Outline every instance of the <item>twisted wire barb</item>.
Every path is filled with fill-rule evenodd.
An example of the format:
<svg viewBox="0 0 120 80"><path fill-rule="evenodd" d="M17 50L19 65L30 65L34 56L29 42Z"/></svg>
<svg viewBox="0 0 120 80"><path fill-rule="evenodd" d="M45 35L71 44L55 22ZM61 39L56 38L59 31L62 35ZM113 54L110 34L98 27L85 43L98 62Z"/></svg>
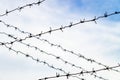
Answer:
<svg viewBox="0 0 120 80"><path fill-rule="evenodd" d="M11 10L9 12L7 9L5 13L0 15L0 17L7 15L10 13L11 13L18 10L19 11L20 11L25 8L28 7L32 7L34 5L38 5L38 6L43 2L46 0L41 0L43 1L39 0L38 2L35 2L28 4L25 5Z"/></svg>
<svg viewBox="0 0 120 80"><path fill-rule="evenodd" d="M97 72L104 71L108 70L108 71L112 69L120 67L119 63L118 65L110 67L103 68L95 70L87 71L83 71L76 73L69 73L65 75L62 75L58 74L54 76L47 77L39 79L37 80L45 80L54 78L67 77L67 80L70 76L75 75L84 75L82 74L92 73L92 74Z"/></svg>
<svg viewBox="0 0 120 80"><path fill-rule="evenodd" d="M16 53L16 54L20 54L19 53L23 55L28 58L30 58L35 61L39 63L41 63L48 66L48 67L58 71L64 72L62 73L66 74L68 73L61 68L57 68L52 65L51 65L45 61L42 61L37 58L37 59L32 56L21 51L18 51L8 46L2 42L0 42L0 46L4 46L8 49ZM81 80L86 80L84 78L80 78L77 76L74 75L70 77L74 77Z"/></svg>
<svg viewBox="0 0 120 80"><path fill-rule="evenodd" d="M70 66L83 70L83 71L88 71L83 68L82 67L78 66L65 60L64 59L51 53L49 53L43 50L42 50L39 48L35 46L33 46L29 44L27 44L23 42L20 42L22 44L26 46L31 48L34 48L35 50L38 50L39 52L41 52L41 53L45 53L46 55L49 55L49 56L55 57L56 60L61 60L62 62L66 64L69 64ZM8 34L4 32L0 32L0 34L3 34L11 38L18 40L18 38L17 37L15 37L12 35L11 34ZM93 75L95 78L98 78L103 80L109 80L95 74L90 74ZM13 43L11 42L2 43L2 45L10 44L13 45ZM19 41L18 42L19 42Z"/></svg>

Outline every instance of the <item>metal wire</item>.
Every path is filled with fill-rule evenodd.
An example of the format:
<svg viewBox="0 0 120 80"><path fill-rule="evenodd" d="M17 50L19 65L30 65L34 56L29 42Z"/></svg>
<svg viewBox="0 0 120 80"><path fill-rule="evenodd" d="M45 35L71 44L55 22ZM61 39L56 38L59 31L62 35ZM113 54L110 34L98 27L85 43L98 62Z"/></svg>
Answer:
<svg viewBox="0 0 120 80"><path fill-rule="evenodd" d="M58 71L64 72L62 73L67 74L67 72L61 68L57 68L52 65L51 65L45 61L41 61L40 59L36 58L35 58L32 56L21 51L18 51L12 48L1 42L0 41L0 46L4 46L8 49L10 50L8 51L12 51L16 53L17 54L21 54L28 58L30 58L35 61L39 63L41 63L48 66L48 67ZM77 76L74 75L70 77L74 77L81 80L86 80L84 78L80 78Z"/></svg>
<svg viewBox="0 0 120 80"><path fill-rule="evenodd" d="M104 18L106 18L113 15L120 14L120 12L119 11L115 11L115 12L108 14L106 13L102 16L96 17L92 19L88 20L83 19L85 20L80 20L80 21L75 23L71 23L68 25L63 27L62 25L60 28L52 29L51 27L50 30L43 32L41 30L41 33L34 35L30 34L30 35L22 39L21 40L21 41L25 40L29 38L37 37L41 37L43 35L48 33L51 34L52 32L59 31L59 30L62 31L67 28L70 28L79 24L89 22L95 22L95 24L97 20ZM1 22L7 26L8 27L12 27L16 29L14 30L19 30L17 27L11 26L5 23L1 20L0 21ZM22 33L28 33L26 32L22 31L24 32ZM16 40L14 41L13 42L13 43L17 41Z"/></svg>
<svg viewBox="0 0 120 80"><path fill-rule="evenodd" d="M109 70L120 67L119 63L117 66L108 67L95 70L87 71L83 71L76 73L69 73L65 75L62 75L58 74L54 76L42 78L37 80L45 80L54 78L67 77L67 80L70 76L75 75L81 75L85 74L92 73L92 74L97 72ZM83 80L84 80L84 79L83 78Z"/></svg>
<svg viewBox="0 0 120 80"><path fill-rule="evenodd" d="M43 2L46 0L41 0L43 1L39 0L39 1L28 4L25 5L11 10L10 11L6 10L6 12L0 15L0 17L7 15L10 13L11 13L18 10L19 11L20 11L25 8L27 7L31 7L35 5L39 5L38 6Z"/></svg>

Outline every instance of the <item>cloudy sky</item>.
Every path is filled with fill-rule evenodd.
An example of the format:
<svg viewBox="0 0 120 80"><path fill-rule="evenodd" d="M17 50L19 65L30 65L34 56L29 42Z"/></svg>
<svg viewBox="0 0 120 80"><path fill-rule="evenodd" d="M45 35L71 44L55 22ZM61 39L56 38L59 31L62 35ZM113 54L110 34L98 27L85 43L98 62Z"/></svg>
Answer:
<svg viewBox="0 0 120 80"><path fill-rule="evenodd" d="M120 5L120 0L47 0L40 4L39 6L35 5L31 7L27 7L20 11L15 11L11 13L10 13L6 16L1 16L0 19L1 20L8 24L15 26L24 31L31 32L29 33L36 34L47 31L51 29L60 28L61 26L65 26L70 24L70 22L76 23L77 22L84 19L86 20L91 19L98 16L104 15L105 12L110 13L112 13L116 11L119 11L120 8L119 3ZM77 54L81 54L88 58L94 59L98 62L102 63L109 66L113 66L118 64L120 60L120 26L120 15L113 15L113 16L106 18L101 19L97 21L97 25L93 22L85 23L74 26L73 27L64 29L63 32L59 30L54 32L50 34L45 34L41 36L41 39L47 39L49 42L60 45L64 48L68 50L73 51ZM23 55L21 54L17 54L13 51L9 51L6 47L2 46L0 46L0 80L38 80L39 78L43 78L47 76L53 76L57 74L55 73L64 74L63 72L56 70L52 69L46 65L42 63L38 63L29 58L27 58ZM32 46L35 46L44 51L51 54L58 56L66 61L67 61L78 66L82 67L87 70L97 69L104 68L104 67L99 65L95 63L91 63L68 52L63 51L60 47L52 46L45 41L41 41L35 38L31 38L24 41L23 42ZM9 46L14 49L14 50L23 52L41 60L41 61L45 61L51 65L52 65L57 68L61 68L68 73L76 73L81 71L81 69L79 69L68 64L65 64L62 60L58 60L54 57L46 54L22 44L18 42L16 42L12 45L7 45ZM37 2L39 0L0 0L0 14L4 14L6 10L8 11L16 8L33 2ZM0 23L0 33L3 32L7 33L19 38L23 38L29 34L24 34L12 28L8 28L2 23ZM111 71L102 71L97 73L97 75L109 80L120 80L119 76L120 76L119 72ZM0 42L8 42L13 41L15 40L3 34L0 34ZM94 78L94 76L87 74L83 75L85 76L77 76L80 78L84 78L87 80L99 80L98 78ZM67 80L66 77L62 77L64 78L56 78L52 80ZM69 80L80 80L78 79L70 76ZM117 70L120 70L120 68L117 68Z"/></svg>

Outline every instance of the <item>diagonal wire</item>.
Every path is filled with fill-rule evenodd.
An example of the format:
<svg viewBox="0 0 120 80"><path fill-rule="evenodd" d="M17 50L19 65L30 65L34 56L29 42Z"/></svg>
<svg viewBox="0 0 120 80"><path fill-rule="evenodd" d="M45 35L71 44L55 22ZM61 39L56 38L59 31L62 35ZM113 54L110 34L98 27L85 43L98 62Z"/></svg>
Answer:
<svg viewBox="0 0 120 80"><path fill-rule="evenodd" d="M28 46L26 47L34 48L36 50L40 51L42 53L46 54L50 56L55 57L56 60L60 60L66 64L68 64L72 66L73 67L80 69L84 71L88 71L83 68L74 64L67 61L58 56L55 55L47 52L43 50L42 50L39 48L35 46L33 46L29 44L23 43L25 42L19 42L22 44ZM14 39L18 39L18 38L13 36L13 35L5 33L6 32L0 32L0 34L3 34L9 37ZM96 77L103 80L109 80L107 79L106 79L97 75L93 74L92 74L96 79ZM1 43L7 45L5 44L9 44L14 45L10 42L11 43L5 42L7 43Z"/></svg>
<svg viewBox="0 0 120 80"><path fill-rule="evenodd" d="M64 59L51 53L46 52L46 51L42 50L39 48L35 46L33 46L29 44L27 44L23 42L20 42L22 44L28 47L30 47L30 48L34 48L35 50L38 50L39 52L46 54L46 55L49 55L49 56L55 57L56 60L61 60L62 62L66 64L69 64L70 66L83 70L83 71L88 71L83 68L72 63L71 63L63 59ZM17 40L18 38L13 36L14 35L8 34L4 32L0 32L0 34L3 34L11 38L16 39ZM109 80L94 74L92 74L96 78L96 77L103 80ZM11 44L11 45L14 45L11 42L10 43L9 42L6 42L6 43L2 43L3 45L6 45L6 44ZM18 41L19 42L19 41Z"/></svg>
<svg viewBox="0 0 120 80"><path fill-rule="evenodd" d="M35 5L39 5L38 6L43 2L46 0L41 0L43 1L39 0L38 2L35 2L28 4L25 5L11 10L10 11L6 10L6 12L0 15L0 17L7 15L10 13L11 13L18 10L19 11L20 11L25 8L27 7L31 7Z"/></svg>
<svg viewBox="0 0 120 80"><path fill-rule="evenodd" d="M104 14L103 16L96 17L92 19L88 20L80 20L80 21L75 23L71 23L68 25L63 27L62 25L60 28L52 29L51 27L50 30L43 32L41 30L41 33L33 35L30 35L22 39L21 40L21 41L25 40L29 38L38 37L40 37L45 34L50 33L51 35L52 32L59 31L59 30L62 31L67 28L70 28L79 24L89 22L95 22L96 24L96 21L100 19L109 17L113 15L120 14L120 12L119 11L115 11L115 12L109 14L105 13ZM11 25L6 25L9 27ZM0 20L0 22L4 22L2 21ZM15 41L17 40L13 41L13 42L17 42ZM16 26L15 29L17 28Z"/></svg>
<svg viewBox="0 0 120 80"><path fill-rule="evenodd" d="M8 51L12 51L16 53L17 54L21 54L28 58L30 58L35 61L39 63L41 63L48 66L48 67L58 71L64 72L62 73L66 74L68 73L61 68L57 68L52 65L51 65L45 61L42 61L37 58L35 58L32 56L28 54L21 51L18 51L10 47L5 44L2 43L4 42L0 42L0 46L4 46L8 49L10 50ZM81 80L85 80L86 79L80 78L77 76L73 75L72 77L76 77L76 78Z"/></svg>
<svg viewBox="0 0 120 80"><path fill-rule="evenodd" d="M108 70L108 71L112 69L120 67L119 63L118 65L110 67L98 69L96 70L87 71L83 71L76 73L69 73L65 75L60 75L60 74L53 76L42 78L37 80L45 80L54 78L67 77L67 80L70 76L75 75L81 75L89 73L93 73L92 74L97 72L104 71ZM83 78L83 80L84 80L84 79Z"/></svg>
<svg viewBox="0 0 120 80"><path fill-rule="evenodd" d="M79 24L89 22L95 22L95 24L97 20L104 18L106 18L113 15L120 14L119 10L118 13L116 10L115 12L108 14L106 13L102 16L96 17L92 19L88 20L80 20L79 22L73 23L72 22L68 25L63 27L62 25L60 28L52 29L51 27L50 30L44 32L40 31L42 32L38 34L25 37L23 40L27 40L25 39L30 38L34 37L39 36L39 37L45 34L50 33L51 34L53 32L61 30L62 31L67 28L70 28Z"/></svg>

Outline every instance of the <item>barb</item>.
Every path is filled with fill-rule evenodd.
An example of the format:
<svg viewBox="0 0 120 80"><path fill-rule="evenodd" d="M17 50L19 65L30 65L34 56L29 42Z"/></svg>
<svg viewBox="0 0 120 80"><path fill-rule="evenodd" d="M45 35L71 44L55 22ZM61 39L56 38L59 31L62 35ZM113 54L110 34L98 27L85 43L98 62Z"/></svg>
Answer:
<svg viewBox="0 0 120 80"><path fill-rule="evenodd" d="M54 78L67 77L67 80L70 76L75 75L81 75L90 73L94 73L102 71L104 71L108 70L108 71L112 69L120 67L120 65L116 65L118 66L114 66L105 68L98 69L96 70L87 71L83 71L76 73L69 73L65 75L60 75L60 73L58 77L58 75L49 77L47 77L39 79L37 80L45 80Z"/></svg>
<svg viewBox="0 0 120 80"><path fill-rule="evenodd" d="M26 47L34 48L34 49L39 51L40 52L48 55L53 57L57 60L61 60L63 63L68 64L73 67L77 68L84 71L88 71L83 68L74 64L67 61L58 56L55 55L51 53L45 52L47 51L42 50L39 48L35 46L32 46L32 45L21 42L20 43L22 44L28 46ZM3 34L7 36L16 40L18 40L18 42L19 42L18 38L13 36L13 35L5 33L6 32L0 32L0 34ZM92 75L96 78L98 78L104 80L109 80L107 79L106 79L97 75L93 74L90 75ZM13 43L11 41L10 43L6 42L7 43L0 43L3 45L9 44L13 45Z"/></svg>
<svg viewBox="0 0 120 80"><path fill-rule="evenodd" d="M2 42L0 42L0 46L4 46L11 51L15 52L17 54L21 54L28 58L30 58L35 61L39 63L41 63L48 66L48 67L58 71L60 71L66 74L68 73L61 68L57 68L52 65L51 65L45 61L42 61L37 58L37 59L32 56L21 51L18 51L12 48L7 46L7 45ZM75 75L71 76L81 80L86 80L82 78L80 78L77 76L73 76Z"/></svg>
<svg viewBox="0 0 120 80"><path fill-rule="evenodd" d="M74 55L79 57L80 58L84 59L92 63L95 63L102 66L107 67L107 65L101 63L93 59L85 57L85 56L80 53L75 53L74 51L66 49L60 45L52 43L49 41L45 39L42 39L38 36L34 36L34 38L39 39L37 40L43 41L51 45L52 46L53 46L57 47L66 52L68 52ZM20 29L19 28L12 25L8 24L1 20L0 21L2 23L7 27L12 28L19 31L20 32L24 34L28 34L30 39L31 38L32 38L34 34L30 33L31 32L26 32ZM12 44L15 42L19 42L17 41L22 42L24 40L26 40L26 38L24 39L15 40L18 39L14 37L15 41L11 41L9 44L11 43ZM118 70L113 69L113 71L115 71L120 73L120 71ZM99 19L101 17L96 18L95 16L95 19ZM38 47L35 47L31 46L36 49ZM28 46L29 48L29 44L25 44ZM119 12L115 12L116 14ZM13 36L10 37L13 38ZM112 13L111 14L112 16ZM110 15L110 14L109 13L109 15Z"/></svg>
<svg viewBox="0 0 120 80"><path fill-rule="evenodd" d="M10 13L11 13L18 10L19 11L20 11L25 8L27 7L31 7L35 5L39 5L38 6L43 2L46 0L41 0L43 1L39 0L38 2L35 2L28 4L25 5L11 10L9 12L7 9L5 13L0 15L0 17L7 15Z"/></svg>

